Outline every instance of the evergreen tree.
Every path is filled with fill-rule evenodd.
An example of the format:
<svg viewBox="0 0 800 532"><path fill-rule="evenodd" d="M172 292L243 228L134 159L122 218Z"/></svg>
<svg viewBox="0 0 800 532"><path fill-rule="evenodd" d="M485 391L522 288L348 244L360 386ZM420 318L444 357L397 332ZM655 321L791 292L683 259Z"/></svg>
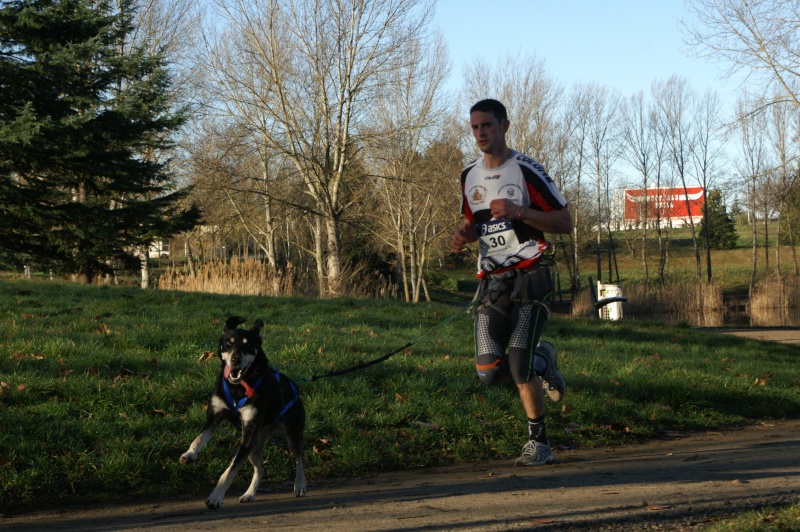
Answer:
<svg viewBox="0 0 800 532"><path fill-rule="evenodd" d="M704 207L704 212L707 212L708 226L708 238L709 246L713 249L731 249L735 247L738 239L734 221L728 213L720 190L709 190ZM705 217L701 223L701 235L706 230Z"/></svg>
<svg viewBox="0 0 800 532"><path fill-rule="evenodd" d="M168 161L158 159L172 147L170 137L186 121L183 111L171 112L167 97L170 81L163 56L149 56L138 48L122 54L131 31L132 1L108 2L91 0L4 0L0 9L0 234L0 252L5 260L18 263L27 260L71 273L88 282L112 269L112 263L138 267L135 250L156 239L164 239L196 224L199 217L195 207L180 207L187 190L176 190Z"/></svg>

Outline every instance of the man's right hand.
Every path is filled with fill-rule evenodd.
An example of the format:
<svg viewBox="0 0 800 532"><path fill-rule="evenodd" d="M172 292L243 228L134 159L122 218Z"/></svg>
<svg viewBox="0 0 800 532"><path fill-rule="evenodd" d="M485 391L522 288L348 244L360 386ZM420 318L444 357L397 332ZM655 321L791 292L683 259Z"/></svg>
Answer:
<svg viewBox="0 0 800 532"><path fill-rule="evenodd" d="M461 228L454 231L451 246L452 253L458 253L462 252L466 244L477 241L477 232L474 224L468 221L465 221Z"/></svg>

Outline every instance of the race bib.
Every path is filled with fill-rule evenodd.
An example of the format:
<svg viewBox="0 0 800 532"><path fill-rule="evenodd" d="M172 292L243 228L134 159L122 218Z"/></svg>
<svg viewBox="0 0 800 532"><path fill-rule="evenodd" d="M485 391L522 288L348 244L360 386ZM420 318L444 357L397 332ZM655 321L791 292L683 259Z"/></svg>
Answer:
<svg viewBox="0 0 800 532"><path fill-rule="evenodd" d="M520 245L515 232L512 227L512 223L511 219L501 218L491 220L485 223L478 225L479 243L481 256L488 257L497 255L506 254L514 250Z"/></svg>

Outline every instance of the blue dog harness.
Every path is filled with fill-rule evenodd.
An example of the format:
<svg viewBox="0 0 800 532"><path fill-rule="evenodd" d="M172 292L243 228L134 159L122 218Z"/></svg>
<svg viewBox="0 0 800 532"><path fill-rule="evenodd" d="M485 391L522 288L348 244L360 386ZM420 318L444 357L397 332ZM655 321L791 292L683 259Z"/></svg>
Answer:
<svg viewBox="0 0 800 532"><path fill-rule="evenodd" d="M232 410L239 414L239 410L245 406L250 397L246 395L237 402L233 398L228 385L227 379L223 378L223 389L227 405ZM293 396L290 401L287 402L282 410L272 422L273 423L277 421L296 403L299 398L299 392L293 381L289 380ZM257 390L260 386L266 374L260 377L252 387L253 390ZM275 369L270 367L277 382L280 384L280 372Z"/></svg>

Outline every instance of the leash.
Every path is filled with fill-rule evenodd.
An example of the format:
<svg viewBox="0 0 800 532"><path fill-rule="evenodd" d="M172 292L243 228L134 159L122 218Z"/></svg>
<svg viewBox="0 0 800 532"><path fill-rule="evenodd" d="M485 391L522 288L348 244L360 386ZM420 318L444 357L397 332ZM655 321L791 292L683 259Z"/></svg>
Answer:
<svg viewBox="0 0 800 532"><path fill-rule="evenodd" d="M347 368L339 370L332 370L323 374L314 375L309 377L298 379L298 383L312 382L324 378L344 375L353 372L372 366L385 361L394 355L413 345L463 314L468 314L471 310L478 302L478 291L470 303L451 316L431 328L413 340L398 348L378 358Z"/></svg>

